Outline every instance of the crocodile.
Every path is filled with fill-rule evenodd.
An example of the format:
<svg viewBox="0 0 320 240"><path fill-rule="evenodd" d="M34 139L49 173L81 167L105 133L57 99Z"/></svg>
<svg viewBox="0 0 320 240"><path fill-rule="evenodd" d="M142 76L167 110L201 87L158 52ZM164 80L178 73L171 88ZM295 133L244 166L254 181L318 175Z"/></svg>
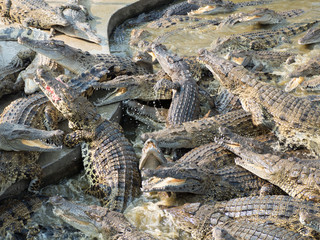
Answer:
<svg viewBox="0 0 320 240"><path fill-rule="evenodd" d="M220 130L224 138L218 140L219 145L220 144L240 157L234 160L236 164L250 171L260 177L279 187L292 197L294 197L316 202L320 202L320 184L319 186L320 172L319 168L320 164L319 158L315 160L301 159L297 157L293 157L287 154L281 154L274 151L264 144L248 138L243 137L233 133L229 130L225 128L220 129ZM261 149L257 152L256 148Z"/></svg>
<svg viewBox="0 0 320 240"><path fill-rule="evenodd" d="M12 59L8 64L0 69L0 77L1 81L0 86L0 98L4 96L5 95L18 92L23 90L23 81L16 80L20 72L27 68L27 66L31 63L35 56L36 55L34 51L27 49L23 49L18 52Z"/></svg>
<svg viewBox="0 0 320 240"><path fill-rule="evenodd" d="M44 196L26 196L21 199L6 199L1 201L0 208L0 235L1 239L29 239L31 229L28 229L27 226L28 223L34 214L34 213L38 211L42 205L48 198Z"/></svg>
<svg viewBox="0 0 320 240"><path fill-rule="evenodd" d="M97 106L107 105L112 103L130 99L138 99L146 101L151 101L159 99L164 100L168 100L172 98L172 92L164 88L163 90L159 89L158 92L152 91L157 82L164 78L167 79L170 77L164 75L160 70L157 74L146 74L142 75L130 76L125 75L119 76L107 82L100 84L99 88L102 88L106 90L116 89L102 98L96 100L94 104Z"/></svg>
<svg viewBox="0 0 320 240"><path fill-rule="evenodd" d="M179 207L175 207L164 209L164 211L172 217L175 225L179 228L190 233L194 239L198 240L203 239L271 239L314 239L314 238L303 236L297 232L289 230L284 227L279 227L271 222L265 222L251 221L243 219L235 219L214 208L214 206L207 204L202 205L199 203L192 203L190 204L186 204Z"/></svg>
<svg viewBox="0 0 320 240"><path fill-rule="evenodd" d="M272 48L281 44L285 42L288 42L290 38L307 30L318 23L318 21L313 21L306 23L297 23L289 25L285 27L272 30L264 30L252 32L247 32L238 34L234 34L229 36L223 37L219 37L216 41L211 44L212 51L218 54L224 54L231 51L236 50L266 50Z"/></svg>
<svg viewBox="0 0 320 240"><path fill-rule="evenodd" d="M131 224L125 217L121 212L111 211L103 207L95 205L88 205L78 204L67 200L59 196L49 197L49 201L53 206L53 213L67 223L78 229L83 232L87 235L93 238L102 239L114 239L147 240L156 240L153 236L147 233L140 231Z"/></svg>
<svg viewBox="0 0 320 240"><path fill-rule="evenodd" d="M313 28L309 29L303 37L298 40L298 44L312 44L320 42L319 33L320 33L320 29L318 26L317 28Z"/></svg>
<svg viewBox="0 0 320 240"><path fill-rule="evenodd" d="M53 8L48 5L44 0L5 0L0 2L0 7L1 11L0 12L2 20L6 23L11 23L16 22L21 24L25 27L33 27L37 28L50 29L57 25L63 26L67 26L69 24L67 20L57 11Z"/></svg>
<svg viewBox="0 0 320 240"><path fill-rule="evenodd" d="M144 61L144 59L137 60L137 62L133 62L129 57L122 57L110 54L92 54L86 51L82 51L81 49L77 49L70 46L59 40L38 40L32 39L25 37L19 37L18 42L23 45L30 48L38 53L42 54L50 58L59 64L73 73L79 75L84 72L91 69L95 65L103 62L105 67L109 70L108 78L113 78L119 75L141 75L147 73L152 73L152 63Z"/></svg>
<svg viewBox="0 0 320 240"><path fill-rule="evenodd" d="M267 4L273 2L271 1L260 1L262 0L256 1L251 1L241 2L235 3L231 1L211 0L197 1L199 0L192 0L187 2L192 3L200 6L199 7L198 9L190 12L189 15L212 15L222 13L228 13L236 11L237 9L249 6L253 6Z"/></svg>
<svg viewBox="0 0 320 240"><path fill-rule="evenodd" d="M49 131L42 130L26 126L27 125L6 122L2 122L0 125L0 150L11 151L52 151L61 149L61 146L57 146L53 144L46 142L46 140L56 137L62 136L63 131L59 130Z"/></svg>
<svg viewBox="0 0 320 240"><path fill-rule="evenodd" d="M0 123L8 123L21 124L42 130L48 130L55 129L58 122L58 116L52 107L52 105L48 105L48 99L42 94L35 94L25 98L19 98L11 103L5 108L0 116ZM21 151L17 152L13 151L0 151L1 176L0 189L0 195L2 195L6 189L16 182L23 179L32 179L29 186L29 191L35 191L40 182L41 168L37 161L41 152L35 151ZM44 148L46 147L42 141L29 141L25 142L31 146ZM57 134L57 139L52 139L53 142L57 142L60 146L61 134ZM52 148L49 144L48 149Z"/></svg>
<svg viewBox="0 0 320 240"><path fill-rule="evenodd" d="M304 90L309 92L320 91L320 77L318 76L315 77L307 80L304 80L303 78L302 84L301 82L300 87Z"/></svg>
<svg viewBox="0 0 320 240"><path fill-rule="evenodd" d="M181 206L170 208L164 210L174 217L175 223L179 225L183 229L192 227L193 231L198 231L198 233L194 232L194 234L199 234L203 228L207 223L211 228L210 224L218 222L216 221L218 220L212 221L212 214L221 213L225 216L235 221L246 222L248 226L243 226L243 228L251 226L255 224L264 225L266 229L270 226L281 229L285 228L293 234L293 236L279 236L279 238L269 238L272 239L317 239L317 234L310 231L299 219L301 215L301 212L317 216L319 213L319 205L293 198L289 196L279 195L275 195L273 196L258 196L238 198L225 201L204 204L196 203L187 203ZM251 238L242 236L241 238L234 237L236 239L253 239ZM266 236L262 237L255 236L259 239L268 239ZM202 229L196 229L196 226L201 226ZM247 230L244 232L254 232L252 228L251 231Z"/></svg>
<svg viewBox="0 0 320 240"><path fill-rule="evenodd" d="M87 178L91 187L88 192L100 198L104 206L110 210L115 211L123 211L131 200L140 194L140 186L141 182L138 167L138 162L133 148L122 132L119 125L104 119L97 113L96 109L93 105L86 97L82 96L82 92L69 86L53 76L50 72L44 68L38 70L37 74L40 79L38 82L39 86L53 104L69 122L69 126L73 131L65 136L64 140L65 146L73 146L83 141L82 148L83 162ZM93 77L103 78L109 70L101 65L84 73L79 77L90 79Z"/></svg>
<svg viewBox="0 0 320 240"><path fill-rule="evenodd" d="M84 6L79 4L78 1L73 0L69 0L67 4L64 4L59 7L59 11L62 15L70 24L66 26L55 26L54 29L67 35L70 36L86 40L92 42L97 43L101 43L101 38L97 36L97 34L91 27L88 21L93 19L89 14L87 8Z"/></svg>
<svg viewBox="0 0 320 240"><path fill-rule="evenodd" d="M273 128L279 139L285 141L286 145L302 145L313 151L315 154L319 154L318 141L318 132L320 121L320 107L314 102L307 98L295 96L280 89L273 85L257 81L248 70L242 66L235 63L216 56L215 54L206 50L202 50L199 56L199 60L205 64L219 81L221 85L230 90L234 94L238 96L244 109L252 114L252 120L255 125L264 125Z"/></svg>
<svg viewBox="0 0 320 240"><path fill-rule="evenodd" d="M257 127L252 124L252 118L251 114L241 109L218 115L193 121L185 122L178 126L166 128L158 131L150 132L145 133L141 135L141 140L145 141L150 138L155 140L160 148L192 148L197 147L203 144L209 143L213 141L219 132L219 127L223 125L237 132L248 136L252 136L267 132L264 127Z"/></svg>
<svg viewBox="0 0 320 240"><path fill-rule="evenodd" d="M269 189L265 186L270 184L266 181L261 179L243 168L233 164L235 156L229 151L215 143L206 144L196 148L187 153L177 161L173 163L167 163L160 149L155 145L153 140L149 139L145 144L139 166L143 168L142 175L145 179L142 183L142 191L147 192L158 192L160 191L180 193L190 193L198 195L189 197L187 202L194 201L202 201L224 200L236 197L240 197L258 194L261 189ZM271 186L269 192L273 191ZM157 166L159 164L163 165L161 167Z"/></svg>
<svg viewBox="0 0 320 240"><path fill-rule="evenodd" d="M170 6L165 10L162 17L167 17L175 15L185 15L192 11L193 10L195 10L199 8L200 7L196 4L189 3L185 1L179 3L177 3Z"/></svg>
<svg viewBox="0 0 320 240"><path fill-rule="evenodd" d="M286 51L281 52L272 50L261 51L245 50L239 50L237 51L233 51L229 53L228 58L230 60L246 67L254 71L258 69L265 72L269 72L280 67L282 64L286 63L291 64L297 56L298 54Z"/></svg>
<svg viewBox="0 0 320 240"><path fill-rule="evenodd" d="M259 8L247 13L242 12L233 14L226 18L222 20L220 24L219 23L219 27L222 27L228 25L228 26L243 22L248 23L257 23L262 25L269 24L276 24L285 22L287 18L296 17L304 13L304 10L300 9L295 9L287 11L279 12L277 12L271 9L267 8Z"/></svg>
<svg viewBox="0 0 320 240"><path fill-rule="evenodd" d="M199 99L199 93L198 86L196 82L191 74L191 70L190 66L184 59L169 52L163 45L159 44L152 44L151 49L155 55L163 70L170 76L172 81L170 81L163 79L156 84L155 89L161 88L166 85L169 89L173 89L172 101L169 108L167 120L167 126L173 126L181 124L183 122L190 121L198 118L200 112L199 109L200 102Z"/></svg>
<svg viewBox="0 0 320 240"><path fill-rule="evenodd" d="M165 125L168 114L168 109L166 108L159 108L142 104L136 101L132 100L126 100L122 102L123 105L126 109L126 114L145 124L149 127L157 130L165 128Z"/></svg>
<svg viewBox="0 0 320 240"><path fill-rule="evenodd" d="M320 63L319 65L320 55L315 55L317 56L313 56L310 60L309 59L306 63L300 64L291 72L288 75L289 78L308 77L311 77L315 75L320 75L320 69L319 71Z"/></svg>

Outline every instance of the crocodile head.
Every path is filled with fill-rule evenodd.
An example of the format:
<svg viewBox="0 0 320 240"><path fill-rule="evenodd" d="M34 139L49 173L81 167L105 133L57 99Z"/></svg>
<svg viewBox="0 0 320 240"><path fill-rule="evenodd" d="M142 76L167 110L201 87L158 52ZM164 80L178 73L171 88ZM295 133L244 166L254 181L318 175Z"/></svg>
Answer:
<svg viewBox="0 0 320 240"><path fill-rule="evenodd" d="M258 8L254 10L254 11L244 15L244 17L242 17L242 21L247 22L254 22L262 24L274 24L279 23L285 19L282 17L273 10L266 8Z"/></svg>
<svg viewBox="0 0 320 240"><path fill-rule="evenodd" d="M301 38L298 40L298 44L309 44L316 43L320 42L320 28L311 28L313 29L309 29L305 35Z"/></svg>
<svg viewBox="0 0 320 240"><path fill-rule="evenodd" d="M53 9L43 8L45 9L39 8L34 12L36 13L30 12L30 17L26 17L22 22L22 24L26 27L30 26L39 27L46 29L49 29L56 26L65 26L69 25L69 22L59 13ZM32 17L33 13L37 15L36 19Z"/></svg>
<svg viewBox="0 0 320 240"><path fill-rule="evenodd" d="M236 4L230 1L223 1L217 0L219 1L211 0L206 0L199 3L197 4L201 6L201 7L196 10L191 11L189 14L190 15L212 15L222 13L227 13L235 11L236 7Z"/></svg>
<svg viewBox="0 0 320 240"><path fill-rule="evenodd" d="M139 163L139 167L140 171L142 168L152 169L156 169L159 165L165 165L167 162L166 157L165 159L164 155L161 150L158 146L155 140L151 139L148 139L144 144L143 148L142 149L142 154Z"/></svg>
<svg viewBox="0 0 320 240"><path fill-rule="evenodd" d="M70 87L59 78L55 78L52 73L48 68L43 67L43 68L38 69L37 74L39 79L36 80L40 88L45 94L53 104L69 121L69 126L73 129L81 128L81 126L89 126L101 120L100 114L97 114L96 110L92 103L88 101L85 97L81 95L81 92L76 90ZM92 78L93 76L102 78L106 74L106 69L98 65L98 68L94 68L80 75L79 78Z"/></svg>
<svg viewBox="0 0 320 240"><path fill-rule="evenodd" d="M17 42L33 50L38 53L43 55L53 60L72 71L77 70L79 68L77 64L74 60L79 58L79 52L83 53L82 51L72 47L59 40L39 40L33 39L26 37L19 37ZM82 72L85 70L81 71L81 68L80 71Z"/></svg>
<svg viewBox="0 0 320 240"><path fill-rule="evenodd" d="M50 131L41 130L29 127L24 125L4 122L0 124L0 149L8 151L51 151L60 150L62 146L57 146L54 144L49 143L48 139L49 140L55 137L60 137L63 135L63 131L60 130Z"/></svg>
<svg viewBox="0 0 320 240"><path fill-rule="evenodd" d="M232 71L234 69L239 66L239 65L235 63L216 56L215 55L215 54L204 49L203 49L201 50L200 50L198 58L201 63L205 64L206 67L211 71L214 76L224 87L228 89L232 92L232 90L238 87L238 84L232 80L233 79L228 77L228 76Z"/></svg>
<svg viewBox="0 0 320 240"><path fill-rule="evenodd" d="M318 59L310 59L307 63L300 65L294 70L290 73L289 72L289 77L292 78L307 77L311 77L319 74L319 63Z"/></svg>

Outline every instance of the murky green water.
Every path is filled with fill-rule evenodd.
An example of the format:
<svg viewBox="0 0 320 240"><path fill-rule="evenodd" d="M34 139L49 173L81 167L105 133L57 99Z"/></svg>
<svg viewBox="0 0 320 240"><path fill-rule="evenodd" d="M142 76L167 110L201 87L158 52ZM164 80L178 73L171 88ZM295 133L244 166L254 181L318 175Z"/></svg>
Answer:
<svg viewBox="0 0 320 240"><path fill-rule="evenodd" d="M186 235L180 233L175 228L172 222L157 205L158 200L147 195L143 195L129 206L125 213L128 219L134 224L142 230L153 234L160 239L189 239ZM179 31L176 35L171 36L166 39L164 43L169 49L181 55L196 55L198 49L207 47L220 36L243 32L259 30L257 26L241 24L233 27L228 27L220 29L210 25L196 29ZM52 196L58 194L78 202L90 204L99 204L98 200L84 193L84 190L88 187L84 176L81 174L72 179L62 181L61 184L47 187L41 190L44 195ZM90 239L71 228L62 228L63 222L52 215L50 206L45 206L34 218L33 224L43 224L49 226L60 226L62 230L54 235L47 236L47 233L40 233L37 239ZM264 6L279 11L283 11L298 8L304 9L306 13L296 18L289 19L288 22L305 22L317 19L320 13L320 2L315 0L304 1L293 0L278 1ZM92 24L96 27L98 34L105 40L107 36L106 13L115 10L101 0L84 1L84 3L89 9L95 20ZM110 40L110 49L112 53L123 55L130 55L138 49L128 47L129 36L132 29L127 29L123 32ZM305 61L309 56L319 53L318 48L312 49L297 44L297 39L302 35L292 38L292 44L284 44L279 47L280 50L293 51L299 53L304 53L307 57L300 57L292 67ZM56 37L65 41L72 46L95 52L107 52L107 47L104 43L100 45L88 43L83 41L61 35ZM6 62L14 55L14 51L17 47L17 43L5 43L1 45L2 47L2 59L0 56L0 61ZM163 35L168 29L147 29L153 34L145 40L150 41L160 35ZM206 19L210 19L223 16L227 16L229 14L221 14L213 16L202 16ZM284 75L291 69L283 69L284 80L278 84L283 85L287 80ZM48 2L54 5L58 5L65 2L50 0ZM247 7L237 11L250 11L256 7ZM141 132L142 127L136 130L138 136ZM169 29L181 28L183 24ZM145 23L138 27L145 28ZM140 148L136 147L138 156ZM117 2L115 1L114 7L117 7Z"/></svg>

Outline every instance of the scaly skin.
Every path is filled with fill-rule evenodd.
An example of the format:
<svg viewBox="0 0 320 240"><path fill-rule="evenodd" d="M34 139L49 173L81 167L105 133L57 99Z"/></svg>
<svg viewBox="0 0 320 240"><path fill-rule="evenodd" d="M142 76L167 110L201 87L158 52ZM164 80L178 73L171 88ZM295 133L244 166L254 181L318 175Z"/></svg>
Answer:
<svg viewBox="0 0 320 240"><path fill-rule="evenodd" d="M158 144L159 147L166 148L193 148L214 141L217 133L220 126L225 126L233 130L246 135L256 135L264 131L264 129L256 128L252 123L252 118L251 114L247 113L242 109L223 114L197 120L186 122L180 125L175 127L171 127L161 130L153 132L145 133L141 135L141 139L145 141L150 138L155 140Z"/></svg>
<svg viewBox="0 0 320 240"><path fill-rule="evenodd" d="M0 237L3 239L15 239L27 239L26 236L30 229L26 228L27 223L35 212L39 209L47 198L42 196L37 197L26 196L22 200L14 199L10 199L2 200L0 206Z"/></svg>
<svg viewBox="0 0 320 240"><path fill-rule="evenodd" d="M279 187L291 196L320 203L320 172L319 168L320 164L320 160L303 160L296 157L291 157L287 155L278 153L277 155L263 144L259 143L252 139L242 137L233 133L225 128L221 129L223 137L220 141L223 146L240 157L235 160L236 164L250 171L260 177ZM254 148L261 149L258 151Z"/></svg>
<svg viewBox="0 0 320 240"><path fill-rule="evenodd" d="M314 22L306 23L302 24L302 23L293 24L286 27L281 28L273 30L265 30L253 32L244 33L236 34L229 36L218 38L216 42L212 44L212 49L215 53L220 54L224 54L230 51L235 50L266 50L272 48L281 44L288 40L289 38L306 31L313 26L319 22L314 20Z"/></svg>
<svg viewBox="0 0 320 240"><path fill-rule="evenodd" d="M94 238L103 239L114 239L123 240L127 239L134 240L156 240L152 236L146 233L142 232L138 230L126 219L122 213L111 211L105 208L99 206L93 205L84 205L78 204L68 201L63 198L59 196L50 197L49 201L54 207L53 211L55 215L59 217L64 221L83 232L87 235Z"/></svg>
<svg viewBox="0 0 320 240"><path fill-rule="evenodd" d="M192 237L197 240L212 239L279 239L313 239L311 238L302 236L296 232L285 229L287 228L278 227L272 224L264 222L250 221L243 219L240 220L231 218L221 212L212 205L206 204L201 206L198 202L175 207L164 210L171 215L176 226L186 231L191 233Z"/></svg>
<svg viewBox="0 0 320 240"><path fill-rule="evenodd" d="M29 96L28 98L20 98L12 102L4 110L0 116L0 123L6 123L21 124L42 130L55 128L57 121L56 116L54 111L50 111L50 107L48 105L48 100L42 93ZM1 169L0 176L0 195L4 193L4 191L14 183L20 180L30 178L35 181L32 181L28 189L34 191L33 184L37 183L41 174L41 169L37 162L40 152L31 151L31 152L0 151L0 158ZM35 140L22 140L24 145L47 149L57 150L58 148L37 139ZM56 131L57 137L61 136L61 131Z"/></svg>
<svg viewBox="0 0 320 240"><path fill-rule="evenodd" d="M154 156L161 156L160 149L155 151L156 146L150 147L150 143L146 142L148 144L144 146L145 157L140 159L140 166L143 162L145 170L142 173L145 179L142 184L142 191L149 192L156 192L160 191L189 193L201 195L194 198L198 201L205 202L203 201L222 200L229 199L234 197L247 196L253 194L257 194L262 187L268 183L240 167L233 165L235 155L214 143L211 143L195 148L174 163L168 164L162 163L162 168L153 169L149 167L157 159L162 159ZM148 150L151 151L148 155Z"/></svg>
<svg viewBox="0 0 320 240"><path fill-rule="evenodd" d="M138 164L135 153L132 146L122 133L118 125L102 118L97 112L95 108L85 97L81 95L81 91L72 88L61 81L56 79L45 69L38 70L39 86L53 104L69 121L69 126L75 131L65 136L65 144L72 146L80 142L85 141L82 147L82 153L84 157L84 166L91 188L90 192L100 197L105 207L110 210L119 211L123 211L131 200L140 194L140 174L138 170ZM91 79L93 77L98 77L102 78L108 71L104 68L93 68L91 71L81 74L81 78Z"/></svg>
<svg viewBox="0 0 320 240"><path fill-rule="evenodd" d="M6 18L9 22L11 21L20 23L27 27L29 26L38 28L49 29L57 25L64 26L68 25L67 20L51 7L43 0L2 0L0 3L1 14L3 18Z"/></svg>
<svg viewBox="0 0 320 240"><path fill-rule="evenodd" d="M320 106L305 98L298 97L283 91L275 86L257 81L248 70L247 71L244 67L230 61L217 57L213 53L203 50L200 55L199 58L210 70L223 86L239 97L242 105L245 110L252 113L252 120L255 125L264 125L274 127L275 125L278 137L285 140L287 144L303 145L315 152L316 154L320 153L318 146L318 132L320 124Z"/></svg>
<svg viewBox="0 0 320 240"><path fill-rule="evenodd" d="M301 44L311 44L320 42L320 29L319 27L317 28L313 28L308 30L304 36L298 40L298 43Z"/></svg>
<svg viewBox="0 0 320 240"><path fill-rule="evenodd" d="M253 221L259 221L259 220L275 222L276 225L281 226L287 225L293 230L305 235L311 235L311 230L305 227L312 224L312 220L320 216L320 205L316 203L313 203L282 195L272 195L268 196L258 196L233 199L228 201L214 203L214 207L228 216L234 218L241 219L245 219Z"/></svg>
<svg viewBox="0 0 320 240"><path fill-rule="evenodd" d="M258 5L267 4L271 2L272 1L251 1L241 2L235 3L231 1L211 0L199 1L195 0L197 1L188 1L189 3L193 3L198 5L201 7L196 10L190 12L189 14L192 15L212 15L222 13L227 13L235 11L239 8L250 6L254 6Z"/></svg>
<svg viewBox="0 0 320 240"><path fill-rule="evenodd" d="M82 73L91 69L95 65L103 62L105 67L109 70L108 77L113 78L119 75L137 75L141 74L150 73L152 65L147 63L134 62L129 58L125 57L121 57L109 54L91 54L87 52L72 47L66 44L62 41L56 40L39 40L31 39L26 37L22 37L18 39L19 43L25 46L30 48L38 53L45 55L72 72L78 75Z"/></svg>
<svg viewBox="0 0 320 240"><path fill-rule="evenodd" d="M180 3L174 4L168 7L164 12L163 17L169 17L175 15L185 15L190 12L190 11L195 10L199 8L199 6L195 4L191 4L185 1Z"/></svg>
<svg viewBox="0 0 320 240"><path fill-rule="evenodd" d="M70 36L80 38L89 41L97 43L101 43L101 39L97 36L97 34L91 27L88 21L92 19L89 15L88 11L85 6L79 4L74 2L73 0L68 0L70 1L66 4L59 7L59 10L64 18L69 22L69 25L64 27L60 26L56 26L55 29L65 34Z"/></svg>
<svg viewBox="0 0 320 240"><path fill-rule="evenodd" d="M164 46L159 44L152 44L151 49L164 71L171 77L172 81L169 88L174 88L171 105L170 106L167 119L167 126L175 126L185 122L193 120L199 118L199 104L198 87L194 79L191 74L191 70L188 63L178 56L174 56L166 50Z"/></svg>

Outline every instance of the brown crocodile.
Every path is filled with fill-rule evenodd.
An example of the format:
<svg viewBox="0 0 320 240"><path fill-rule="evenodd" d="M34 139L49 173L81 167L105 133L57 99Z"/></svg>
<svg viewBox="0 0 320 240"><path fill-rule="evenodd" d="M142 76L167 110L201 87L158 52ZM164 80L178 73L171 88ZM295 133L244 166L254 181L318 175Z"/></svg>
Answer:
<svg viewBox="0 0 320 240"><path fill-rule="evenodd" d="M65 200L65 199L59 196L53 196L55 197L50 197L49 201L54 207L53 211L55 215L59 217L64 221L83 232L87 235L93 238L104 239L114 239L123 240L127 239L134 240L155 240L155 238L148 233L142 232L137 229L125 218L123 214L115 211L111 211L103 207L95 205L87 205L77 204L73 202Z"/></svg>
<svg viewBox="0 0 320 240"><path fill-rule="evenodd" d="M67 26L55 26L54 29L65 34L70 36L80 38L89 41L97 43L101 43L101 38L98 37L96 32L90 27L89 20L93 19L89 14L87 8L84 6L79 4L78 1L70 0L66 3L59 7L59 11L62 15L69 23Z"/></svg>
<svg viewBox="0 0 320 240"><path fill-rule="evenodd" d="M288 41L289 38L306 31L313 26L319 22L317 21L306 23L297 23L289 25L285 27L272 30L266 30L236 34L224 37L221 37L211 44L212 50L213 51L218 54L224 54L230 51L237 50L266 50L272 48L281 44Z"/></svg>
<svg viewBox="0 0 320 240"><path fill-rule="evenodd" d="M261 189L267 189L266 185L270 185L267 181L263 180L246 170L233 164L235 156L229 151L215 143L211 143L203 145L192 150L186 154L177 161L173 163L167 163L161 151L150 138L145 144L143 150L143 154L140 160L140 165L143 169L142 174L145 179L142 183L142 191L147 192L156 192L163 191L168 192L197 194L197 196L188 197L188 202L195 201L202 201L223 200L230 199L234 197L240 197L258 194ZM156 165L157 169L152 169ZM162 167L157 166L160 163ZM272 187L269 187L271 192Z"/></svg>
<svg viewBox="0 0 320 240"><path fill-rule="evenodd" d="M279 12L277 12L271 9L267 8L259 8L247 13L242 12L233 14L226 18L222 20L218 27L222 27L228 24L228 26L243 22L246 23L256 23L264 25L265 24L276 24L285 22L287 18L296 17L304 13L305 12L301 9L295 9L287 11Z"/></svg>
<svg viewBox="0 0 320 240"><path fill-rule="evenodd" d="M218 132L219 127L223 125L229 128L238 133L250 136L257 135L265 133L266 129L262 127L257 127L252 124L252 118L251 114L247 112L242 109L218 115L193 121L185 122L178 126L166 128L158 131L145 133L141 135L141 139L145 141L150 138L155 140L160 148L192 148L197 147L203 144L213 142Z"/></svg>
<svg viewBox="0 0 320 240"><path fill-rule="evenodd" d="M134 62L128 57L122 57L110 54L94 54L74 48L66 44L62 41L56 40L39 40L31 39L26 37L22 37L18 39L19 43L30 48L38 53L42 54L50 58L70 71L78 75L86 71L91 69L93 66L102 62L109 71L108 78L113 78L119 75L139 75L147 73L152 73L152 62L147 62L141 59L140 61Z"/></svg>
<svg viewBox="0 0 320 240"><path fill-rule="evenodd" d="M319 39L320 33L320 29L318 26L317 28L313 28L309 29L303 37L298 40L298 44L312 44L320 42L320 37Z"/></svg>
<svg viewBox="0 0 320 240"><path fill-rule="evenodd" d="M50 29L56 25L65 26L69 24L65 18L54 9L47 4L44 0L5 0L0 2L0 7L1 11L0 12L2 19L5 23L10 23L14 22L21 23L25 27L33 27L46 29Z"/></svg>
<svg viewBox="0 0 320 240"><path fill-rule="evenodd" d="M238 155L240 157L235 160L236 164L241 166L262 178L278 186L291 196L311 201L320 202L320 167L320 160L305 160L285 154L281 154L272 150L262 143L259 143L255 140L243 137L233 133L229 130L225 128L220 129L224 138L218 142L224 147ZM256 151L257 147L260 151Z"/></svg>
<svg viewBox="0 0 320 240"><path fill-rule="evenodd" d="M164 71L170 76L172 81L170 81L163 79L155 85L155 89L162 88L162 86L166 86L170 89L174 89L170 106L167 119L167 126L173 126L181 124L183 122L190 121L198 118L200 113L199 108L199 99L198 86L196 82L191 74L191 69L188 63L182 58L172 54L161 44L152 44L151 49Z"/></svg>
<svg viewBox="0 0 320 240"><path fill-rule="evenodd" d="M12 123L6 122L2 122L0 125L0 150L11 151L52 151L61 149L61 145L60 147L45 141L56 137L62 136L63 132L62 130L47 131L34 128L21 124Z"/></svg>
<svg viewBox="0 0 320 240"><path fill-rule="evenodd" d="M12 102L5 108L0 116L0 123L8 123L21 124L42 130L51 129L55 129L58 122L58 117L52 106L48 105L48 99L42 94L35 94L25 98L20 98ZM23 151L19 152L9 151L0 151L1 176L0 189L0 196L9 186L18 181L24 179L32 179L29 188L30 191L35 191L34 187L37 187L41 173L41 169L37 162L40 152L32 151ZM44 142L35 140L27 142L29 145L42 148L46 147ZM52 148L52 146L48 144L47 149ZM54 141L61 139L52 139ZM61 137L61 133L57 135Z"/></svg>
<svg viewBox="0 0 320 240"><path fill-rule="evenodd" d="M216 55L203 49L200 54L199 58L212 72L217 80L234 94L238 96L244 109L252 114L252 120L255 125L265 125L271 127L276 127L275 131L280 139L285 140L287 145L292 144L305 146L313 151L318 155L320 151L318 147L318 131L320 123L320 106L306 98L295 96L280 89L273 85L257 81L248 70L242 66L235 63L216 56Z"/></svg>
<svg viewBox="0 0 320 240"><path fill-rule="evenodd" d="M112 122L103 119L97 112L94 106L82 95L82 92L70 87L65 83L60 80L55 78L50 72L45 69L39 69L38 74L40 79L38 82L41 89L47 96L52 103L69 121L69 125L74 131L66 136L64 140L67 146L73 146L81 142L85 142L82 146L82 152L84 165L87 177L91 187L90 192L99 197L102 201L104 206L110 210L119 211L123 211L131 200L140 194L140 186L141 182L138 167L138 162L133 147L123 134L119 126ZM108 71L106 68L100 66L80 75L81 78L104 77Z"/></svg>
<svg viewBox="0 0 320 240"><path fill-rule="evenodd" d="M235 11L239 8L244 8L242 7L261 5L270 3L273 1L261 1L263 0L255 1L251 1L239 2L235 3L231 1L215 0L188 0L189 3L192 3L197 5L200 6L197 10L192 11L188 14L193 15L212 15L222 13L227 13Z"/></svg>
<svg viewBox="0 0 320 240"><path fill-rule="evenodd" d="M228 216L214 207L214 205L196 203L192 203L176 207L165 209L166 212L173 217L174 224L179 228L192 234L193 239L199 240L210 239L228 239L232 240L239 239L284 239L315 239L313 238L303 236L297 232L281 227L276 226L276 223L269 222L251 221L244 219L235 219Z"/></svg>
<svg viewBox="0 0 320 240"><path fill-rule="evenodd" d="M23 81L16 80L19 74L19 73L25 69L31 63L35 56L36 55L34 51L28 49L26 50L22 50L18 52L8 64L0 69L0 98L4 96L5 95L18 92L23 90L24 86Z"/></svg>
<svg viewBox="0 0 320 240"><path fill-rule="evenodd" d="M308 214L315 215L315 217L319 215L319 205L293 198L289 196L277 195L272 196L258 196L239 198L229 200L210 204L190 203L185 204L179 207L172 208L164 210L173 215L176 220L180 221L183 219L189 224L184 227L190 227L191 221L198 220L197 216L203 218L203 222L206 218L210 218L210 215L215 212L220 212L232 219L239 221L247 221L248 227L253 223L262 224L269 222L270 226L285 228L292 232L293 236L283 236L275 239L294 239L294 235L298 239L317 239L318 235L309 230L308 226L299 220L303 212L305 216ZM178 222L180 227L184 228L182 222ZM305 217L306 222L310 219L312 222L312 218ZM241 239L252 239L242 237Z"/></svg>

